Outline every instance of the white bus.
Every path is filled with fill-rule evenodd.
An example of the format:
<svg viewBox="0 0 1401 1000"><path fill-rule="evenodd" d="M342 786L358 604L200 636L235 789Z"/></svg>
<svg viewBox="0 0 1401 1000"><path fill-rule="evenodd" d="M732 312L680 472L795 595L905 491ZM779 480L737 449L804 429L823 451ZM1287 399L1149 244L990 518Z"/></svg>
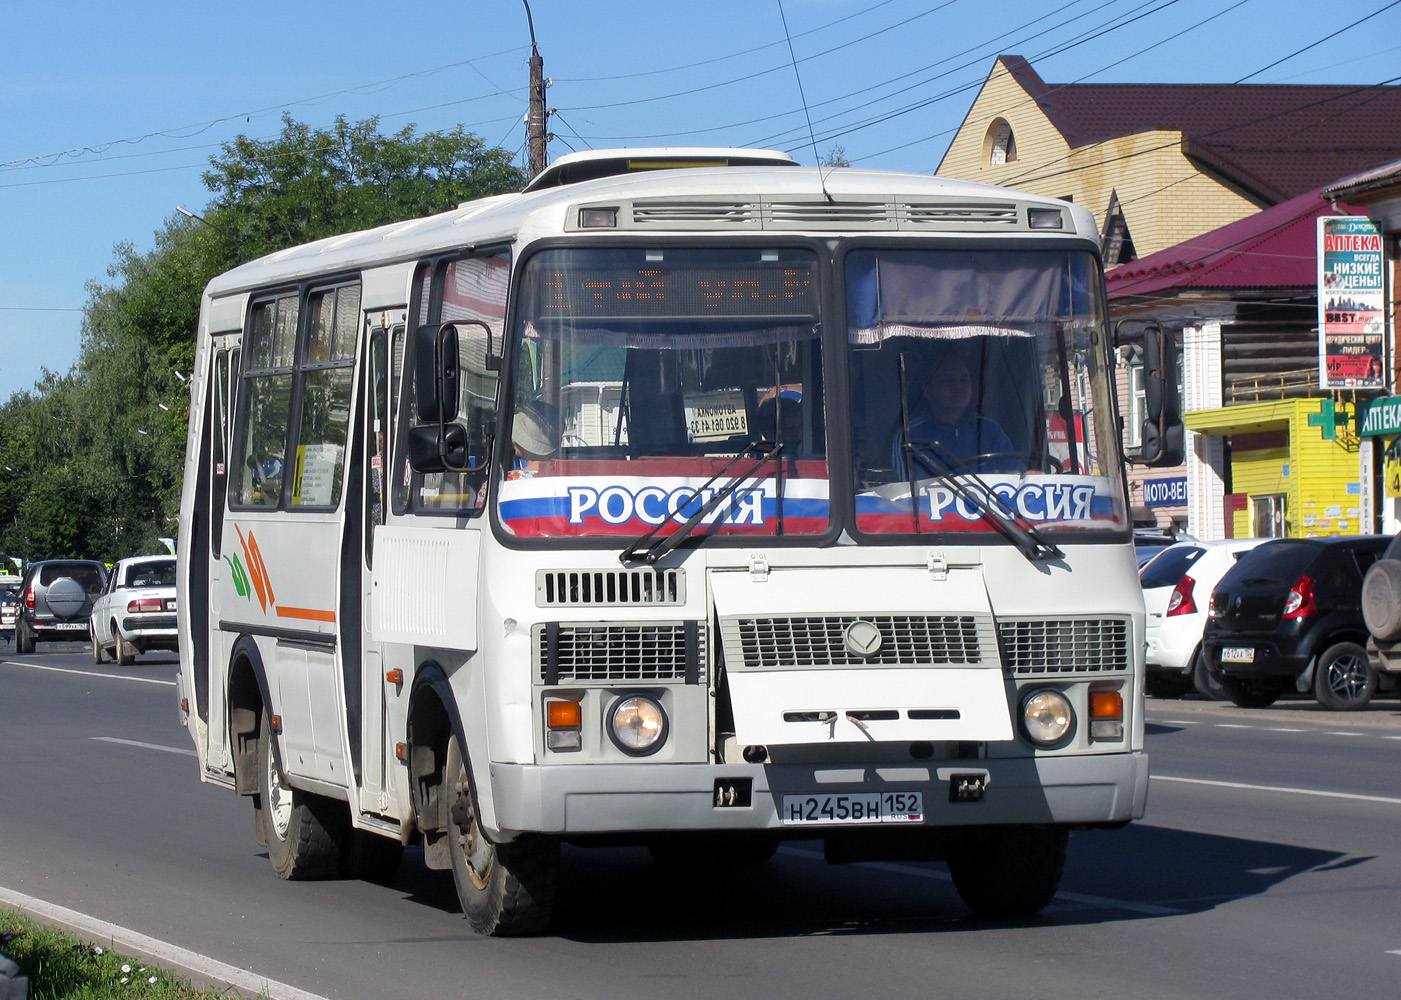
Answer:
<svg viewBox="0 0 1401 1000"><path fill-rule="evenodd" d="M392 874L406 845L421 844L428 868L450 869L469 923L483 934L536 933L550 920L562 845L646 844L661 864L760 864L787 838L823 839L828 860L946 859L960 896L978 913L1031 914L1053 898L1071 829L1122 825L1143 815L1147 786L1142 699L1144 610L1132 550L1097 233L1089 211L1058 200L914 174L800 167L780 152L705 149L595 152L562 157L521 193L481 199L440 215L298 246L240 266L209 283L201 311L179 537L180 710L196 746L201 778L252 798L256 835L281 878ZM1149 393L1158 428L1167 406Z"/></svg>

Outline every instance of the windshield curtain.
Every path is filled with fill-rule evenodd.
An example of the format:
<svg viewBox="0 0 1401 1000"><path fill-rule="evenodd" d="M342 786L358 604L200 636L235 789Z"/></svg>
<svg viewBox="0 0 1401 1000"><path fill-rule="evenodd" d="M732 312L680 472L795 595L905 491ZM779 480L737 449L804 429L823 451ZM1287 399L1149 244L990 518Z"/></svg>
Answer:
<svg viewBox="0 0 1401 1000"><path fill-rule="evenodd" d="M808 249L576 248L546 250L530 258L522 274L511 364L512 396L506 428L512 455L500 472L499 515L503 527L521 537L669 535L713 498L719 501L691 530L691 536L818 534L827 531L829 500L816 256Z"/></svg>
<svg viewBox="0 0 1401 1000"><path fill-rule="evenodd" d="M865 534L991 531L992 523L949 482L980 477L1000 499L1004 512L1043 531L1125 530L1127 525L1108 371L1102 287L1094 257L1084 252L1036 250L884 249L853 251L844 257L857 531Z"/></svg>

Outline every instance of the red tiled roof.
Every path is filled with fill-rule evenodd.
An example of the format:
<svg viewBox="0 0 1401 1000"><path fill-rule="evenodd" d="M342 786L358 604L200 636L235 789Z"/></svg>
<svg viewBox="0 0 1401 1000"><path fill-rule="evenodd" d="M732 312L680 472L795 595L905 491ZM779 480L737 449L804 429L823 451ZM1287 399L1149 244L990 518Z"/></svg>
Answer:
<svg viewBox="0 0 1401 1000"><path fill-rule="evenodd" d="M1152 130L1183 132L1186 153L1269 203L1276 203L1393 159L1401 149L1401 86L1206 84L1046 84L1022 56L1005 55L998 58L1073 148Z"/></svg>
<svg viewBox="0 0 1401 1000"><path fill-rule="evenodd" d="M1251 289L1316 286L1316 217L1337 214L1317 189L1166 249L1110 270L1105 276L1110 299L1119 299L1184 288ZM1342 214L1349 214L1341 205Z"/></svg>

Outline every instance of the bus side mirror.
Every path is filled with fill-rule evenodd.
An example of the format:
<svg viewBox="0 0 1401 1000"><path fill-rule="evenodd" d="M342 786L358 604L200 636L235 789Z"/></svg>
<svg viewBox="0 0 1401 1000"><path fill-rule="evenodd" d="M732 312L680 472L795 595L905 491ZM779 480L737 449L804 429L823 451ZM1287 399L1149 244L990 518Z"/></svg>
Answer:
<svg viewBox="0 0 1401 1000"><path fill-rule="evenodd" d="M415 471L423 473L435 473L467 470L470 465L466 427L456 423L450 423L445 425L429 424L414 426L409 429L409 463Z"/></svg>
<svg viewBox="0 0 1401 1000"><path fill-rule="evenodd" d="M1184 434L1177 379L1176 339L1171 331L1164 331L1158 323L1148 323L1143 334L1143 370L1145 397L1145 413L1142 431L1142 449L1139 460L1142 464L1159 467L1180 465L1184 459Z"/></svg>
<svg viewBox="0 0 1401 1000"><path fill-rule="evenodd" d="M446 423L455 419L458 411L459 383L458 335L456 326L450 323L439 326L430 325L419 327L415 335L415 384L417 419L426 423Z"/></svg>

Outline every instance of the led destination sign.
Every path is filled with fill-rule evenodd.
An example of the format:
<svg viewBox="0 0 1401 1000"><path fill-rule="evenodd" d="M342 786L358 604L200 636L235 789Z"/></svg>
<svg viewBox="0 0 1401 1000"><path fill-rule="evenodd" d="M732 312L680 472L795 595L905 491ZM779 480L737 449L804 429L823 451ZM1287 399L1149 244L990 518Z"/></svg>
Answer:
<svg viewBox="0 0 1401 1000"><path fill-rule="evenodd" d="M543 267L536 273L534 315L539 318L602 319L637 317L811 317L816 315L816 285L811 265L806 262L758 263L708 267L626 266L602 266L588 259L565 267Z"/></svg>

